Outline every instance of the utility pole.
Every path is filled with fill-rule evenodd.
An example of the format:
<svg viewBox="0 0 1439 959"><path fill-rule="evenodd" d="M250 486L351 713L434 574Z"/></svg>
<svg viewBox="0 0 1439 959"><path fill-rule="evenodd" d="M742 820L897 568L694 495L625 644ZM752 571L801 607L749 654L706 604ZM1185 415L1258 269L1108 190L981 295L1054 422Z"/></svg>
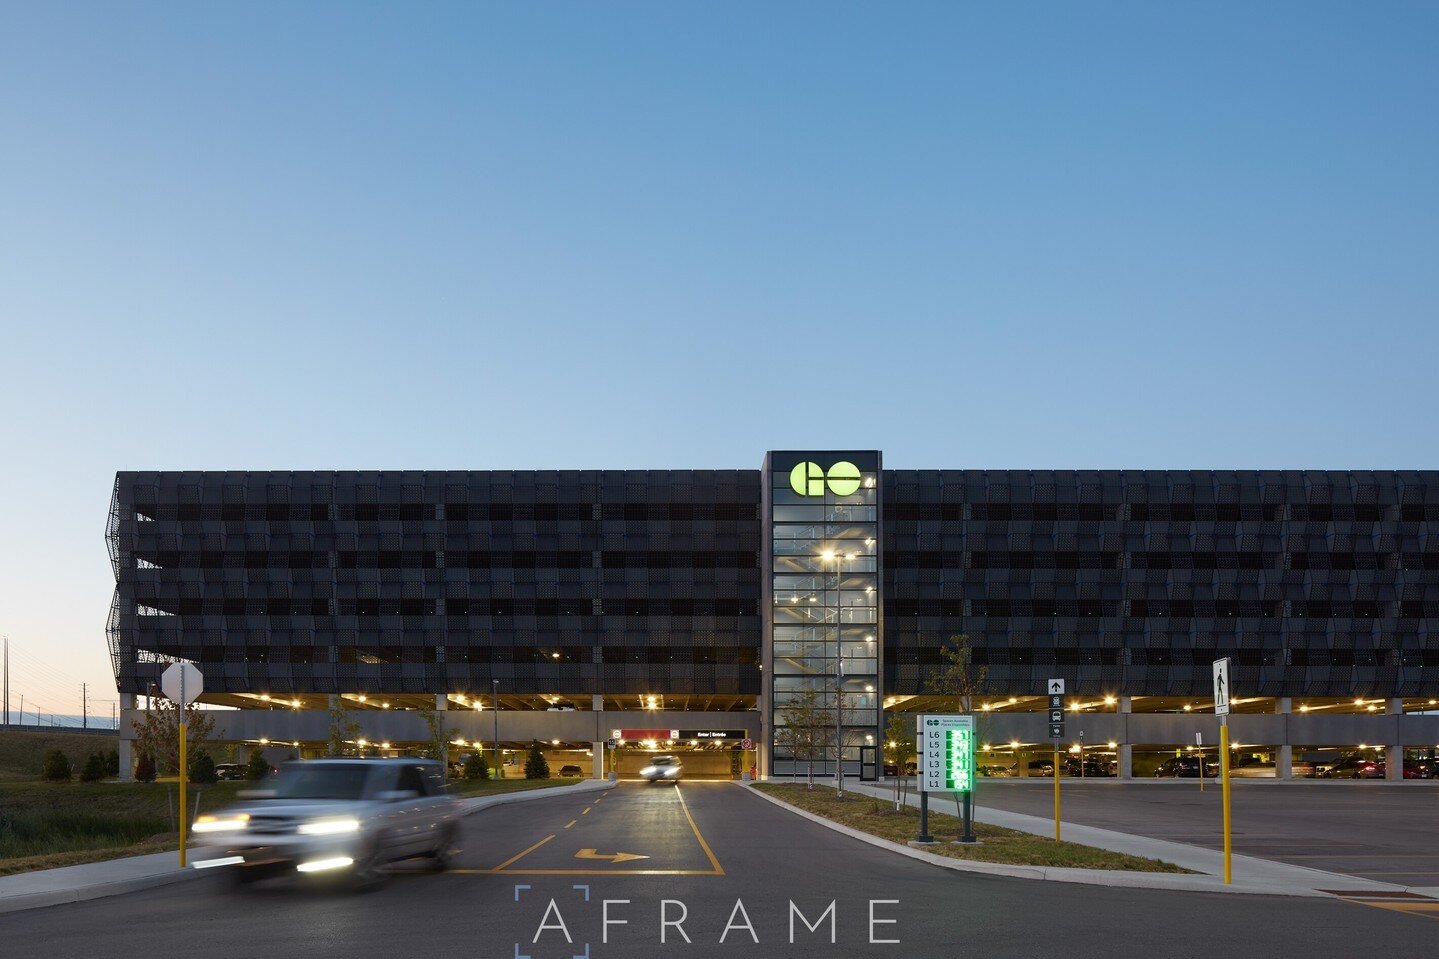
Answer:
<svg viewBox="0 0 1439 959"><path fill-rule="evenodd" d="M88 684L82 682L82 729L88 729Z"/></svg>
<svg viewBox="0 0 1439 959"><path fill-rule="evenodd" d="M9 718L10 714L9 693L9 639L5 636L4 641L3 672L4 720L4 725L7 729L10 724Z"/></svg>

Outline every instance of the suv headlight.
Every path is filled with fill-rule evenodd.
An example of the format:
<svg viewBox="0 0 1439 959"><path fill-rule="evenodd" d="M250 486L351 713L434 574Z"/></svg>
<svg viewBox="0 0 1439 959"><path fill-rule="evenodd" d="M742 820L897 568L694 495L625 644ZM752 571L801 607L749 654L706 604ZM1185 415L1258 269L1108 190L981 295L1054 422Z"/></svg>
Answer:
<svg viewBox="0 0 1439 959"><path fill-rule="evenodd" d="M360 826L359 820L352 817L324 819L299 824L297 831L301 834L310 835L334 835L357 831Z"/></svg>
<svg viewBox="0 0 1439 959"><path fill-rule="evenodd" d="M641 776L648 776L652 775L656 773L656 768L652 766L646 766L641 771Z"/></svg>
<svg viewBox="0 0 1439 959"><path fill-rule="evenodd" d="M193 833L215 833L245 830L249 818L247 814L221 816L209 815L203 815L197 818L191 828Z"/></svg>

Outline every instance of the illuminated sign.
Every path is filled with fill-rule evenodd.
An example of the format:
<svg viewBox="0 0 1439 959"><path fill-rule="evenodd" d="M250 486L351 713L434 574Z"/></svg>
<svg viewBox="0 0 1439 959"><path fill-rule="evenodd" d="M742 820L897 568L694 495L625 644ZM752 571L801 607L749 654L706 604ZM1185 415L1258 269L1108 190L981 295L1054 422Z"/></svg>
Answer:
<svg viewBox="0 0 1439 959"><path fill-rule="evenodd" d="M834 464L826 471L814 462L801 462L791 470L790 481L792 489L798 494L804 496L823 496L827 484L830 492L838 496L850 496L859 490L862 478L859 468L851 463L843 461Z"/></svg>
<svg viewBox="0 0 1439 959"><path fill-rule="evenodd" d="M972 792L975 770L975 742L974 719L971 715L921 715L918 720L918 750L920 761L919 777L921 790L932 792Z"/></svg>

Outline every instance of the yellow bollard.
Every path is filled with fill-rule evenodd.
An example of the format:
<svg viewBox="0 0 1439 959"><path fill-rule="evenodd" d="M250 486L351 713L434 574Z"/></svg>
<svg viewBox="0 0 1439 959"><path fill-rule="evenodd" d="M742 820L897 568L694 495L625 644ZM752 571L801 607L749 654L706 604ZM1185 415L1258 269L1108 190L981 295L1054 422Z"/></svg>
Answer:
<svg viewBox="0 0 1439 959"><path fill-rule="evenodd" d="M1059 751L1057 745L1054 750L1054 768L1053 773L1054 785L1055 842L1061 841L1061 801L1059 767Z"/></svg>
<svg viewBox="0 0 1439 959"><path fill-rule="evenodd" d="M1223 863L1224 883L1228 884L1232 882L1232 859L1229 757L1229 739L1226 718L1221 720L1220 735L1220 766L1222 797L1223 841Z"/></svg>
<svg viewBox="0 0 1439 959"><path fill-rule="evenodd" d="M179 763L180 769L179 784L179 867L183 869L187 866L186 855L187 825L188 814L187 799L187 783L188 777L186 731L186 726L182 718L179 724ZM181 711L183 717L183 705Z"/></svg>

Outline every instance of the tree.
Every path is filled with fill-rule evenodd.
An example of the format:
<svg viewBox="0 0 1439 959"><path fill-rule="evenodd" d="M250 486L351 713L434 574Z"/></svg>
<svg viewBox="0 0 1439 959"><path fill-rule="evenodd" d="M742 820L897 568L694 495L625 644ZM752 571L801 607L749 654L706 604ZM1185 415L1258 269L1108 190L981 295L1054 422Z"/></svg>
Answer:
<svg viewBox="0 0 1439 959"><path fill-rule="evenodd" d="M189 757L189 781L195 783L215 783L218 779L214 761L207 749L200 749Z"/></svg>
<svg viewBox="0 0 1439 959"><path fill-rule="evenodd" d="M931 672L926 685L926 692L932 695L952 699L956 713L974 713L976 700L988 691L988 667L973 665L973 649L967 634L958 634L943 642L940 649L942 664Z"/></svg>
<svg viewBox="0 0 1439 959"><path fill-rule="evenodd" d="M448 735L442 712L430 706L422 707L419 711L426 724L429 738L421 748L421 755L426 758L443 762L445 760Z"/></svg>
<svg viewBox="0 0 1439 959"><path fill-rule="evenodd" d="M148 753L141 753L136 764L134 775L136 781L142 783L153 783L157 777L157 768L153 759Z"/></svg>
<svg viewBox="0 0 1439 959"><path fill-rule="evenodd" d="M326 755L336 757L346 755L350 748L350 744L356 742L360 736L360 725L353 713L346 705L342 696L335 695L331 698L328 713L329 722Z"/></svg>
<svg viewBox="0 0 1439 959"><path fill-rule="evenodd" d="M271 768L269 762L259 748L252 748L245 769L246 779L250 781L259 781L269 776Z"/></svg>
<svg viewBox="0 0 1439 959"><path fill-rule="evenodd" d="M42 775L45 780L57 782L69 782L72 776L72 767L70 761L60 749L52 749L45 754L42 766Z"/></svg>
<svg viewBox="0 0 1439 959"><path fill-rule="evenodd" d="M905 765L915 754L915 724L913 714L890 714L886 727L885 759L894 764L897 770L895 781L895 795L896 809L902 808L905 793L908 783L908 778L905 774Z"/></svg>
<svg viewBox="0 0 1439 959"><path fill-rule="evenodd" d="M550 770L539 743L536 739L529 748L524 770L526 779L550 779Z"/></svg>
<svg viewBox="0 0 1439 959"><path fill-rule="evenodd" d="M802 691L781 708L775 731L776 743L786 748L795 762L805 761L807 769L807 789L813 789L813 771L815 755L819 750L826 724L825 712L821 707L817 690L810 688Z"/></svg>
<svg viewBox="0 0 1439 959"><path fill-rule="evenodd" d="M140 719L132 723L136 733L136 749L143 755L148 755L155 763L159 774L179 774L178 728L181 713L176 704L165 698L156 698ZM188 750L198 752L212 739L215 721L206 712L199 710L192 704L184 709Z"/></svg>
<svg viewBox="0 0 1439 959"><path fill-rule="evenodd" d="M82 782L97 782L105 778L108 772L106 758L102 753L96 752L89 756L81 772L80 778Z"/></svg>
<svg viewBox="0 0 1439 959"><path fill-rule="evenodd" d="M463 778L471 781L480 780L485 780L489 778L489 768L484 756L477 751L468 755L464 762L463 771Z"/></svg>

